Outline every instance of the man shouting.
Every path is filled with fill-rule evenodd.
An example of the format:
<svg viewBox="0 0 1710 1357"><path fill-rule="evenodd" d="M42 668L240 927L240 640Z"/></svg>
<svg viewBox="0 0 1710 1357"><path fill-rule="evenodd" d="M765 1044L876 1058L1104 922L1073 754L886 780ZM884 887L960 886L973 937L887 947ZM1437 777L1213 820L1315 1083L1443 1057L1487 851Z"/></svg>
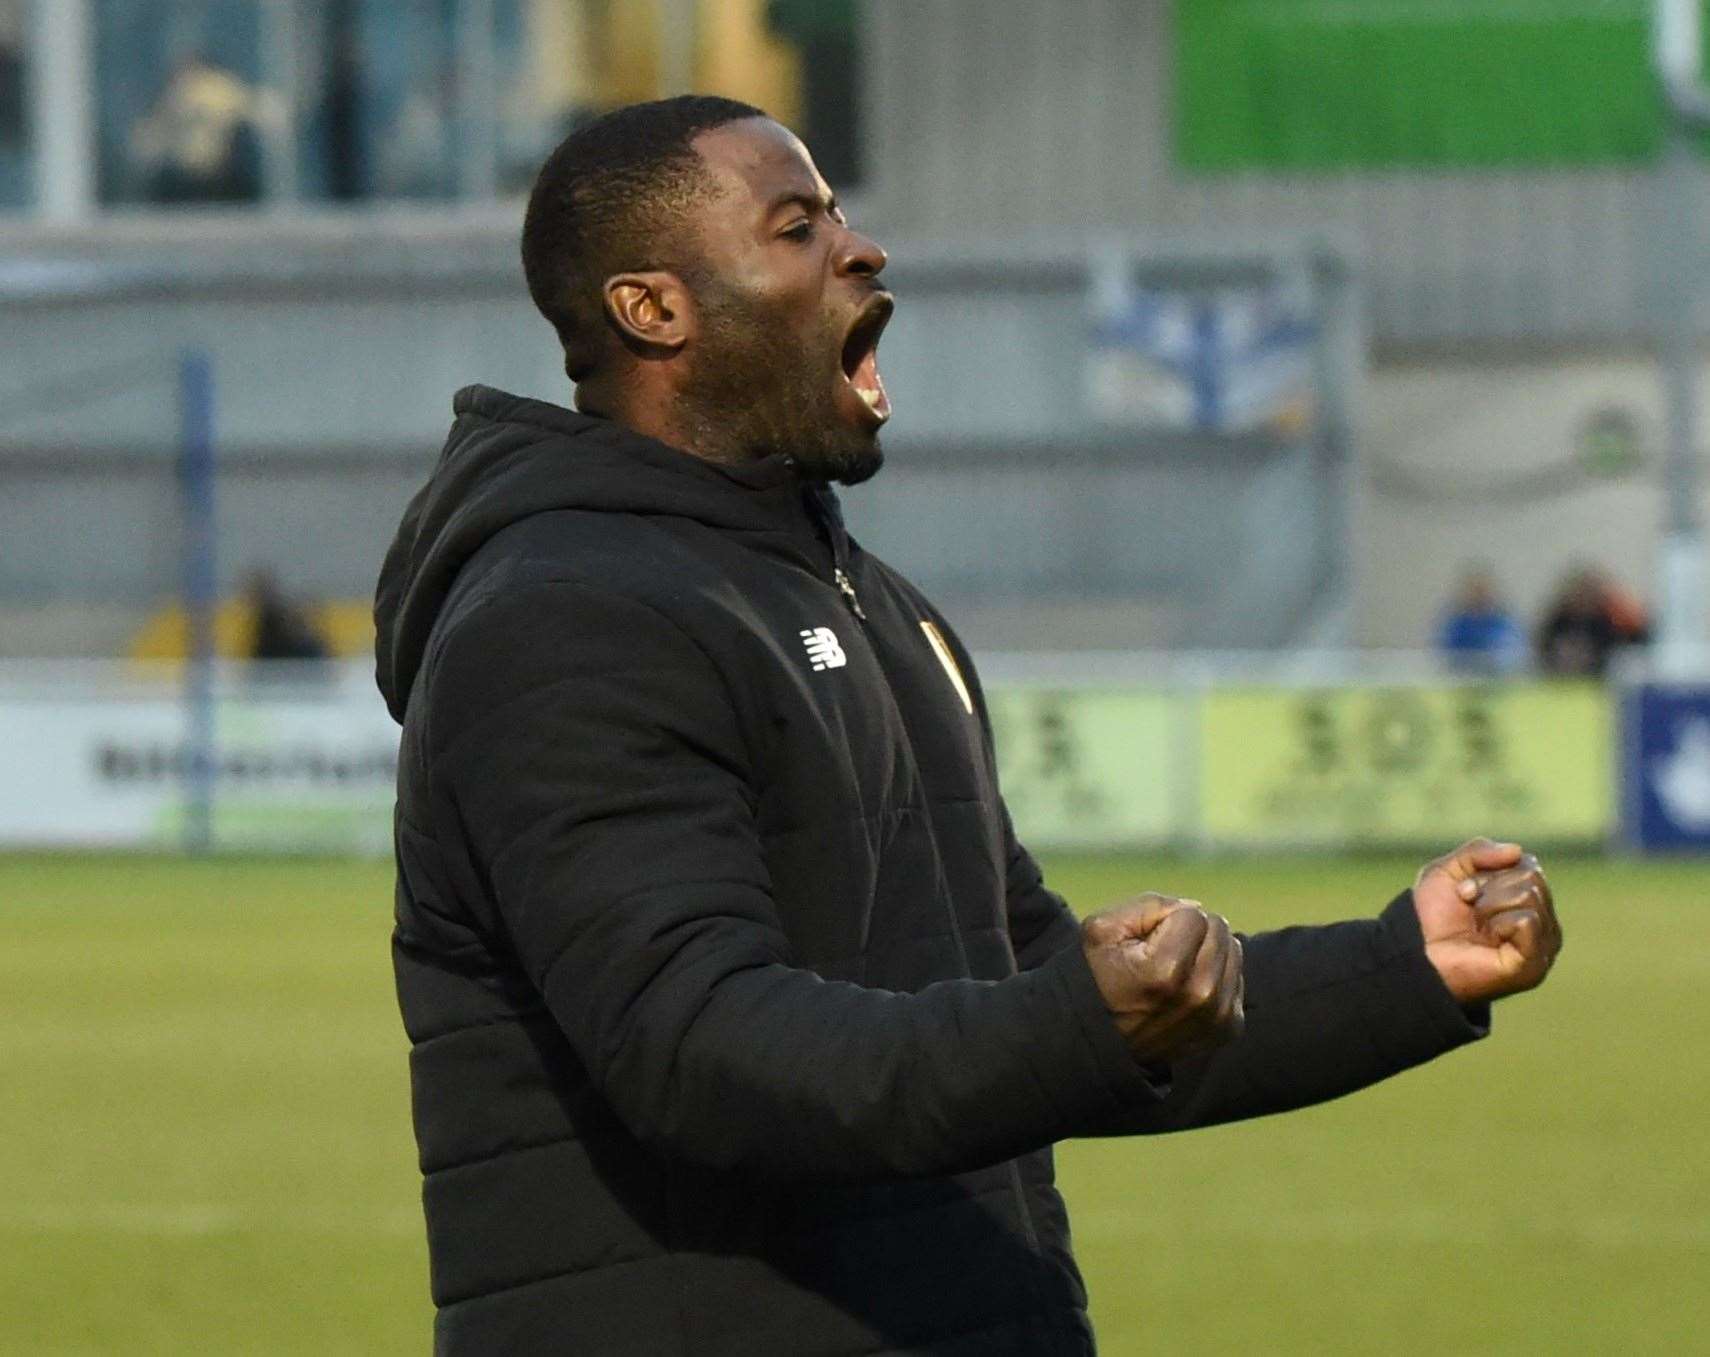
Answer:
<svg viewBox="0 0 1710 1357"><path fill-rule="evenodd" d="M1147 894L1078 925L1015 836L1000 796L980 680L951 626L907 581L848 537L832 489L877 473L889 404L875 355L892 307L880 248L850 226L799 140L754 108L720 99L688 97L624 108L575 132L546 162L529 203L521 253L531 294L561 340L577 411L474 386L461 392L443 458L407 511L378 586L379 682L404 729L398 806L395 962L411 1064L440 1353L738 1357L880 1354L1089 1354L1094 1348L1050 1153L1060 1138L1176 1130L1278 1111L1348 1093L1483 1034L1489 1000L1539 983L1560 944L1547 884L1517 846L1478 841L1432 864L1376 919L1241 938L1194 901Z"/></svg>

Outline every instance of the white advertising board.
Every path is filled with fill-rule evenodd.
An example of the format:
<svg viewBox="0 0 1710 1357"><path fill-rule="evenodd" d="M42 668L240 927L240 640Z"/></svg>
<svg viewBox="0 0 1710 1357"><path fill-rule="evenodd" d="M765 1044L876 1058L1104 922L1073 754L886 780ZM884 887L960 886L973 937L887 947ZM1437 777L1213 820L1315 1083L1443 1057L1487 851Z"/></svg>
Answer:
<svg viewBox="0 0 1710 1357"><path fill-rule="evenodd" d="M0 683L0 845L174 849L182 842L190 761L185 703L169 689L112 691L99 685ZM224 684L215 704L213 847L287 851L382 852L389 850L399 734L376 692L331 678L321 687Z"/></svg>

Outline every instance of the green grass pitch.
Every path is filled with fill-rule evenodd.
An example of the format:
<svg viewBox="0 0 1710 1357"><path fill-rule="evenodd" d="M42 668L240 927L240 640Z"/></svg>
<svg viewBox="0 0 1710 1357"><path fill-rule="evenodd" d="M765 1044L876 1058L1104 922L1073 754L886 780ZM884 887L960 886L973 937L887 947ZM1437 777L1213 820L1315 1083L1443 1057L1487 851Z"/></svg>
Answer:
<svg viewBox="0 0 1710 1357"><path fill-rule="evenodd" d="M405 1054L388 969L390 867L378 863L0 857L0 1354L424 1354L431 1320L407 1104ZM1160 1139L1067 1144L1059 1160L1105 1357L1160 1353L1710 1352L1710 868L1564 860L1553 865L1569 945L1547 989L1499 1007L1493 1040L1339 1104L1268 1121ZM1416 865L1400 861L1063 858L1049 862L1050 877L1082 909L1147 886L1197 895L1247 930L1374 911Z"/></svg>

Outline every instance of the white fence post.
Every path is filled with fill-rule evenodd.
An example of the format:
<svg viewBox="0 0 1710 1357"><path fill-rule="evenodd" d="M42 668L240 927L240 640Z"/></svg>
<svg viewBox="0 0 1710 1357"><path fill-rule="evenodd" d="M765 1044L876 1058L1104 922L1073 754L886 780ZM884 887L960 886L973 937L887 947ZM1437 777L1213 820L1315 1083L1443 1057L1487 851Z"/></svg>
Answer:
<svg viewBox="0 0 1710 1357"><path fill-rule="evenodd" d="M58 224L73 224L89 218L96 208L96 189L93 49L89 0L35 0L30 13L30 121L36 149L37 212L43 219Z"/></svg>

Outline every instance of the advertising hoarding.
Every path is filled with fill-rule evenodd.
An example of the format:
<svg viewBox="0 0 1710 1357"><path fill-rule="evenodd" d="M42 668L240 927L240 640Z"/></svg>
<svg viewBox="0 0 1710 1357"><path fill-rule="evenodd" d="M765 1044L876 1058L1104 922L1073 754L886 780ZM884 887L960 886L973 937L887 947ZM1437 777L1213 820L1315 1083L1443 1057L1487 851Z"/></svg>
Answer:
<svg viewBox="0 0 1710 1357"><path fill-rule="evenodd" d="M1630 689L1624 700L1623 764L1625 838L1631 845L1650 851L1710 850L1710 684L1649 684Z"/></svg>
<svg viewBox="0 0 1710 1357"><path fill-rule="evenodd" d="M1596 685L1527 683L1457 686L1048 685L999 683L988 691L1004 793L1021 840L1036 849L1441 847L1478 832L1548 843L1601 843L1612 831L1617 802L1613 698ZM69 683L10 688L0 695L0 847L180 848L184 842L187 761L185 709L175 693ZM217 708L212 846L218 850L386 853L390 846L398 732L364 674L320 691L226 684ZM1629 735L1629 828L1635 841L1651 847L1710 843L1710 690L1650 690L1629 710L1643 736Z"/></svg>
<svg viewBox="0 0 1710 1357"><path fill-rule="evenodd" d="M987 692L997 748L1002 789L1020 840L1033 848L1122 847L1166 844L1179 838L1191 813L1191 743L1182 724L1189 719L1188 697L1165 690L1001 687Z"/></svg>
<svg viewBox="0 0 1710 1357"><path fill-rule="evenodd" d="M1586 683L1515 683L1498 685L1282 688L1238 688L1207 693L1203 714L1200 810L1205 839L1217 846L1276 847L1444 846L1479 833L1531 842L1600 843L1614 827L1612 700L1602 686Z"/></svg>
<svg viewBox="0 0 1710 1357"><path fill-rule="evenodd" d="M0 750L5 750L5 775L0 780L0 845L174 849L183 843L187 759L184 706L171 694L112 696L36 690L0 702ZM399 735L377 695L330 688L324 695L256 693L222 698L216 708L212 841L215 848L266 851L389 852Z"/></svg>
<svg viewBox="0 0 1710 1357"><path fill-rule="evenodd" d="M1325 171L1397 167L1566 166L1643 162L1661 146L1665 116L1649 61L1650 0L1220 0L1175 6L1175 148L1178 165L1191 171Z"/></svg>

